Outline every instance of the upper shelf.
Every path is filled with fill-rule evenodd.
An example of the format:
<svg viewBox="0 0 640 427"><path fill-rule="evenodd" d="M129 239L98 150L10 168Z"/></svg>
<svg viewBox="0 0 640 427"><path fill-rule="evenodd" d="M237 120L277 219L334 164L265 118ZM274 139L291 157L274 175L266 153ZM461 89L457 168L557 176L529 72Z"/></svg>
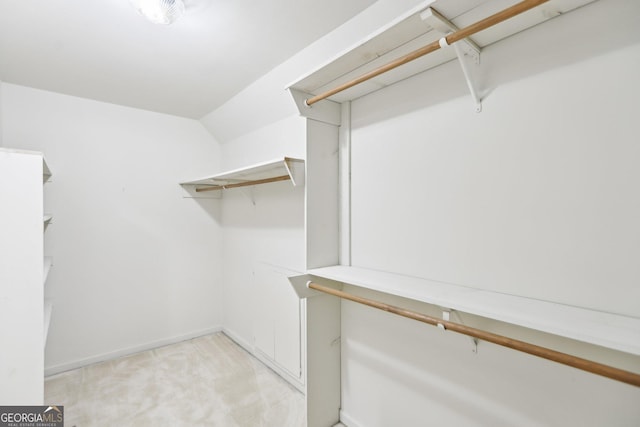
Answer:
<svg viewBox="0 0 640 427"><path fill-rule="evenodd" d="M467 0L463 1L431 0L422 3L391 22L348 50L340 54L318 69L304 76L289 86L292 91L299 109L303 110L305 97L296 96L296 92L313 95L318 95L350 81L439 39L446 34L440 25L435 25L438 29L432 28L433 21L428 18L424 19L420 16L426 9L433 8L458 28L466 27L519 2L518 0ZM481 48L584 5L595 0L553 0L473 35L471 42ZM358 98L456 58L455 49L442 48L327 98L337 102L349 101Z"/></svg>
<svg viewBox="0 0 640 427"><path fill-rule="evenodd" d="M13 153L33 155L40 156L42 159L43 182L47 182L51 178L52 174L45 159L44 155L40 152L36 151L19 149L7 148L0 148L0 152L9 153Z"/></svg>
<svg viewBox="0 0 640 427"><path fill-rule="evenodd" d="M348 266L333 266L309 270L308 274L314 276L431 304L520 326L633 354L640 355L640 319L633 317L609 313L517 296L401 275ZM308 290L302 289L299 282L295 289L301 297L309 296Z"/></svg>
<svg viewBox="0 0 640 427"><path fill-rule="evenodd" d="M200 192L229 189L240 187L256 185L279 181L290 180L294 186L301 185L304 183L304 160L293 158L285 157L274 160L198 179L179 183L184 186L194 186L196 192Z"/></svg>

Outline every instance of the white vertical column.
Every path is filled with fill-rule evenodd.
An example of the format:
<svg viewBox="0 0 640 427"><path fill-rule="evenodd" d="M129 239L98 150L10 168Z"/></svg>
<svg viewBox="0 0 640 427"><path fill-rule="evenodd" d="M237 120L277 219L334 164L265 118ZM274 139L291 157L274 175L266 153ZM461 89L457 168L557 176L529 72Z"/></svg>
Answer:
<svg viewBox="0 0 640 427"><path fill-rule="evenodd" d="M306 193L305 213L306 225L307 269L311 269L338 264L339 239L338 234L339 221L338 206L338 126L308 119L307 124Z"/></svg>
<svg viewBox="0 0 640 427"><path fill-rule="evenodd" d="M306 190L305 219L307 258L307 269L315 268L337 264L339 260L339 205L338 126L309 119L307 123ZM341 303L339 299L333 296L319 295L308 298L306 304L306 347L307 369L306 394L307 406L307 427L323 427L332 426L339 422L339 416L341 401L340 390L340 363Z"/></svg>
<svg viewBox="0 0 640 427"><path fill-rule="evenodd" d="M351 266L351 101L342 103L341 118L341 124L339 128L339 191L339 239L340 244L339 249L339 265Z"/></svg>

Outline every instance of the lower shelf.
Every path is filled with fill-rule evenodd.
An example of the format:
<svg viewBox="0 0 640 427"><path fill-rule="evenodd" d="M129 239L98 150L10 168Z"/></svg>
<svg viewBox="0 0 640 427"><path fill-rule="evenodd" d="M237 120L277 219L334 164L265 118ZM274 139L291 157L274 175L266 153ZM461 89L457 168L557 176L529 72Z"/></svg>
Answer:
<svg viewBox="0 0 640 427"><path fill-rule="evenodd" d="M609 313L527 298L401 275L347 266L332 266L309 270L309 275L427 303L520 326L617 350L640 356L640 319L633 317Z"/></svg>
<svg viewBox="0 0 640 427"><path fill-rule="evenodd" d="M52 315L53 305L49 302L45 302L44 305L44 330L43 343L46 348L46 346L47 338Z"/></svg>

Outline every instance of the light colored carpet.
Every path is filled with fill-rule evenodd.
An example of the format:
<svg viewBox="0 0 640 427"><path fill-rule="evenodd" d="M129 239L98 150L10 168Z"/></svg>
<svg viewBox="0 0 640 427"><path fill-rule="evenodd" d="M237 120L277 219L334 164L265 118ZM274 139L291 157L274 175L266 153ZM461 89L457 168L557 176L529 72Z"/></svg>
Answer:
<svg viewBox="0 0 640 427"><path fill-rule="evenodd" d="M238 427L304 427L306 423L304 398L302 394L223 334L219 333L63 373L47 378L45 382L45 405L64 405L66 427L152 426L156 427L203 426Z"/></svg>

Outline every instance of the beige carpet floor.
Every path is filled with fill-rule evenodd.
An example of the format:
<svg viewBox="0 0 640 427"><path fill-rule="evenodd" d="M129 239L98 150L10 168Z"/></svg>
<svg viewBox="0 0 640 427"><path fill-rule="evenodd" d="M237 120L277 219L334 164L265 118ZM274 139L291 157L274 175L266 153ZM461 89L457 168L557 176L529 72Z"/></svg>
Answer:
<svg viewBox="0 0 640 427"><path fill-rule="evenodd" d="M152 426L156 427L205 426L234 427L305 427L305 405L303 395L222 333L218 333L114 360L77 369L47 378L45 382L45 405L64 405L66 427Z"/></svg>

